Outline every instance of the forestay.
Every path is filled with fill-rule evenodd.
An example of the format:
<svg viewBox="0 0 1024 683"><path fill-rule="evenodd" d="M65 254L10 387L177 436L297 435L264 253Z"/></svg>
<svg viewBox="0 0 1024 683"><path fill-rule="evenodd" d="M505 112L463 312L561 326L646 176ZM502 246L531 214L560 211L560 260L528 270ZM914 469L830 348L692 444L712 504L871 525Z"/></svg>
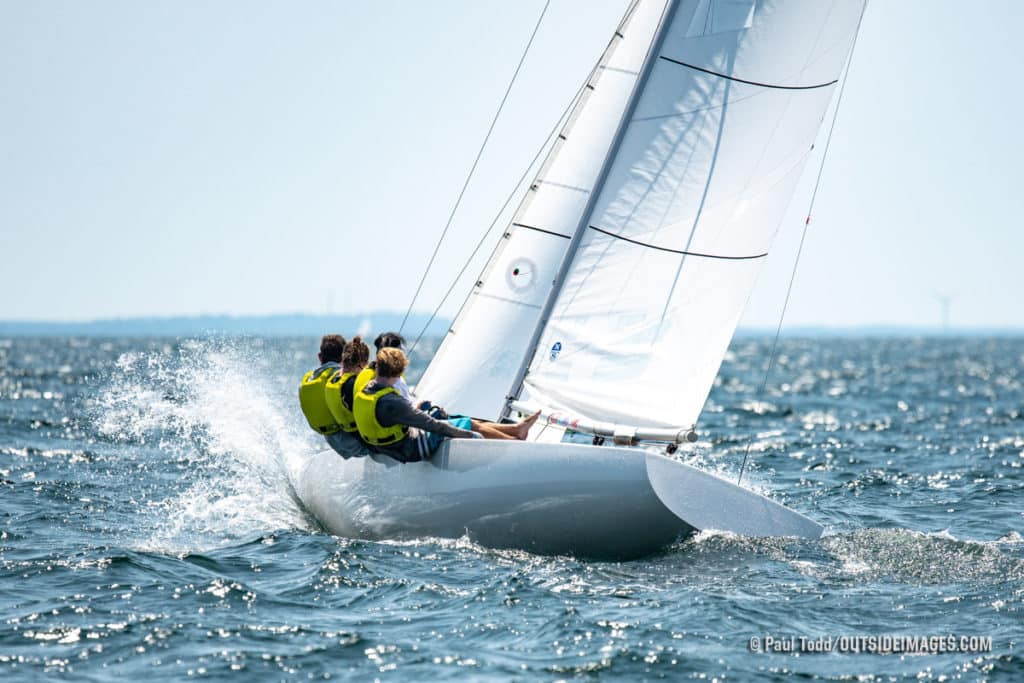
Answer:
<svg viewBox="0 0 1024 683"><path fill-rule="evenodd" d="M668 27L623 136L614 153L590 214L579 224L583 232L529 367L522 396L530 402L593 419L653 426L687 426L696 422L755 280L794 191L856 33L864 0L691 1L676 2L667 14ZM565 174L595 173L590 160L575 158ZM514 355L518 334L497 352ZM545 256L545 269L556 255L552 252Z"/></svg>
<svg viewBox="0 0 1024 683"><path fill-rule="evenodd" d="M450 411L493 419L499 415L520 368L531 337L574 232L579 225L602 166L635 86L667 4L662 0L645 0L632 4L582 91L567 121L495 251L417 387L417 396L445 405Z"/></svg>

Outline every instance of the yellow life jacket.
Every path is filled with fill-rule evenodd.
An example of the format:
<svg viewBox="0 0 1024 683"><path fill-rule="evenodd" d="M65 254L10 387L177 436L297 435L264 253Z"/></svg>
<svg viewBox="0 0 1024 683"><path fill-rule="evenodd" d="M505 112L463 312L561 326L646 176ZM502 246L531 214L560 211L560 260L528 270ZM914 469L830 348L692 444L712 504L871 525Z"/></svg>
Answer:
<svg viewBox="0 0 1024 683"><path fill-rule="evenodd" d="M353 389L353 397L357 395L374 379L376 374L374 369L370 367L366 367L357 374Z"/></svg>
<svg viewBox="0 0 1024 683"><path fill-rule="evenodd" d="M333 363L326 363L304 375L299 390L300 407L311 428L321 434L331 434L337 432L342 427L334 417L328 407L325 395L325 388L329 379L340 370L340 364Z"/></svg>
<svg viewBox="0 0 1024 683"><path fill-rule="evenodd" d="M403 440L408 434L409 426L397 424L389 427L382 426L378 421L376 415L376 407L380 398L390 393L399 394L393 387L386 387L373 394L369 394L362 390L354 394L354 401L353 411L360 435L368 443L375 446L382 446L394 444Z"/></svg>
<svg viewBox="0 0 1024 683"><path fill-rule="evenodd" d="M345 373L340 371L335 373L327 382L325 388L325 398L327 406L334 419L345 432L354 432L358 430L351 406L346 404L344 397L344 388L347 384L351 389L358 373L352 372Z"/></svg>

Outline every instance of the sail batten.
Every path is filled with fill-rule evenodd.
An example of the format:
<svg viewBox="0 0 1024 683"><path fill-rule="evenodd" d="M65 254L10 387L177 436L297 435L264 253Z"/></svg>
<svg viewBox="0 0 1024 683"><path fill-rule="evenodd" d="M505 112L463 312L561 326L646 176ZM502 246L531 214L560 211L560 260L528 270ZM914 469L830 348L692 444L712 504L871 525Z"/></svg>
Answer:
<svg viewBox="0 0 1024 683"><path fill-rule="evenodd" d="M638 246L688 256L692 256L696 257L729 260L747 260L764 258L768 256L768 252L751 255L738 255L708 254L656 245L629 238L619 234L591 225L589 228L596 231L611 237L625 241Z"/></svg>
<svg viewBox="0 0 1024 683"><path fill-rule="evenodd" d="M810 85L787 85L757 82L726 74L717 72L691 64L664 55L660 55L660 59L717 77L744 84L765 88L789 90L811 90L831 86L838 82L838 78L824 83Z"/></svg>

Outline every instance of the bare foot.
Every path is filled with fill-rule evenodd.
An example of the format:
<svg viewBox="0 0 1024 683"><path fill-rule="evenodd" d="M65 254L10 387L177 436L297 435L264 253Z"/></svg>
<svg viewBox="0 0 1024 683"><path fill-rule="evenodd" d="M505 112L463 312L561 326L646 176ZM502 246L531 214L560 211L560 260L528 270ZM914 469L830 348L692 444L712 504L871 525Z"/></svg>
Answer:
<svg viewBox="0 0 1024 683"><path fill-rule="evenodd" d="M531 427L533 426L540 417L541 411L539 410L533 414L526 418L517 425L517 431L516 438L520 440L525 440Z"/></svg>

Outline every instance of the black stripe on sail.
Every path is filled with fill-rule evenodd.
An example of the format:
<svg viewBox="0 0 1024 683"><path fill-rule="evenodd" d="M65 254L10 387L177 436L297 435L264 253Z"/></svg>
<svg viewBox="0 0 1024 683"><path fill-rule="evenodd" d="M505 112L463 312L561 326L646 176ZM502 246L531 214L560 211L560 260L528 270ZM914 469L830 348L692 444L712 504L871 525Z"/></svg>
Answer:
<svg viewBox="0 0 1024 683"><path fill-rule="evenodd" d="M519 223L512 223L513 226L535 231L559 237L567 239L571 239L571 236L533 226L523 224Z"/></svg>
<svg viewBox="0 0 1024 683"><path fill-rule="evenodd" d="M750 260L763 258L767 256L767 252L759 254L743 256L733 256L709 254L668 248L642 242L590 225L589 228L596 231L614 238L629 242L636 245L661 251L683 255L706 258L725 260Z"/></svg>
<svg viewBox="0 0 1024 683"><path fill-rule="evenodd" d="M807 90L820 88L829 86L838 82L838 79L821 84L798 86L793 86L763 83L743 79L713 71L677 60L661 54L660 59L707 74L744 84L767 88L789 90Z"/></svg>

